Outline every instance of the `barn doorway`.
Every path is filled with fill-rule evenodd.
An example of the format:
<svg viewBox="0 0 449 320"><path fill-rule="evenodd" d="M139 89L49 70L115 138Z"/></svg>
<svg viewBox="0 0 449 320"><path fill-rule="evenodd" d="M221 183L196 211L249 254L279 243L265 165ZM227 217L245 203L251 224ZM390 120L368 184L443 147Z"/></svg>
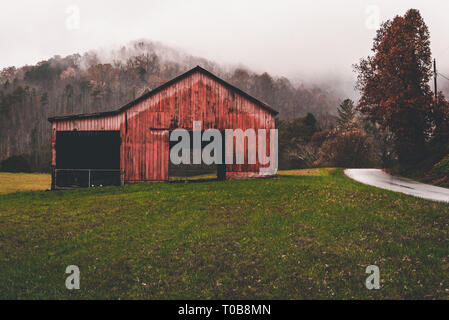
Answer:
<svg viewBox="0 0 449 320"><path fill-rule="evenodd" d="M120 131L58 131L56 135L56 163L54 183L56 188L101 186L118 185L122 185L122 177L120 169L120 146L121 144Z"/></svg>
<svg viewBox="0 0 449 320"><path fill-rule="evenodd" d="M193 155L194 151L193 142L193 132L190 130L190 164L182 164L176 165L169 161L169 181L174 182L197 181L220 180L225 180L225 170L226 166L224 165L225 147L224 132L222 132L222 164L214 164L208 165L203 163L199 164L193 164ZM170 154L172 149L172 148L181 140L169 142ZM213 142L213 140L209 142L202 141L201 146L201 152L203 151L204 147Z"/></svg>

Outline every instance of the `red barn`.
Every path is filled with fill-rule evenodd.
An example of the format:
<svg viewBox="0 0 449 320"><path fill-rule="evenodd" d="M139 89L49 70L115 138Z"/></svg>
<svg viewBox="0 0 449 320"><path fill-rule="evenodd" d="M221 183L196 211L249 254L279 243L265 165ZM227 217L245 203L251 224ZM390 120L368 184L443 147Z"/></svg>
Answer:
<svg viewBox="0 0 449 320"><path fill-rule="evenodd" d="M160 182L169 180L170 158L170 132L175 129L182 128L193 132L193 121L201 121L202 130L217 129L223 132L226 129L274 129L277 112L267 105L202 68L198 66L175 78L150 92L145 93L137 99L115 111L54 117L48 119L52 125L52 188L75 186L83 186L147 182ZM244 164L227 164L218 166L218 178L225 179L236 176L257 176L262 165L258 162L250 165L246 156ZM246 149L249 141L245 141ZM268 147L267 154L271 153Z"/></svg>

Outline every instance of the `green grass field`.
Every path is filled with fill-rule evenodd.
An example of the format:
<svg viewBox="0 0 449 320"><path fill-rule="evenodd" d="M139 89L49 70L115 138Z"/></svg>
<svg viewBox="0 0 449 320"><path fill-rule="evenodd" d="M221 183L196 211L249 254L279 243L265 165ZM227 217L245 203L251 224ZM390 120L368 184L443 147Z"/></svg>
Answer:
<svg viewBox="0 0 449 320"><path fill-rule="evenodd" d="M0 195L0 298L39 299L176 299L312 299L449 298L449 205L427 201L366 186L346 178L340 170L315 170L283 172L279 178L197 183L162 183L48 192L27 191ZM70 291L65 288L65 267L72 264L80 266L81 290ZM365 267L372 264L379 265L382 289L370 291L365 288Z"/></svg>

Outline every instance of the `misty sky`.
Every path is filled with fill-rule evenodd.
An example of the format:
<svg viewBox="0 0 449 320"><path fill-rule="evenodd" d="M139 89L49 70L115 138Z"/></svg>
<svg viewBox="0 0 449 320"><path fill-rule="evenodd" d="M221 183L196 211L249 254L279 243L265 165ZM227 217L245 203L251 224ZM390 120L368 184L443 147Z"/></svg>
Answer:
<svg viewBox="0 0 449 320"><path fill-rule="evenodd" d="M430 29L433 55L438 59L441 72L449 73L449 0L413 1L409 0L379 1L352 0L276 1L193 0L185 1L117 1L113 0L65 1L35 0L25 1L1 1L0 8L0 68L12 65L18 66L32 64L57 54L63 56L78 52L82 53L91 49L114 47L142 38L153 40L220 63L245 65L256 71L265 71L295 79L315 77L353 79L351 65L370 53L378 12L381 21L392 18L397 14L403 14L410 7L419 9Z"/></svg>

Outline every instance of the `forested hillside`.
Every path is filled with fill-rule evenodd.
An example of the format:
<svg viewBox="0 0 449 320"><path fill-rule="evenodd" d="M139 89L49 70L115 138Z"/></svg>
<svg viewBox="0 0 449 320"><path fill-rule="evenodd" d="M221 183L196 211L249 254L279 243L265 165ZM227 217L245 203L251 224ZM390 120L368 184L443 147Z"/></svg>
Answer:
<svg viewBox="0 0 449 320"><path fill-rule="evenodd" d="M197 65L200 65L245 91L266 102L279 111L281 119L290 119L303 116L310 111L324 122L329 120L329 115L334 113L339 97L318 88L296 87L287 79L274 77L266 73L258 74L243 68L226 68L201 58L194 57L156 43L144 41L139 41L118 49L107 52L93 51L81 55L75 54L65 57L56 56L32 66L3 68L0 73L0 161L15 155L27 155L32 171L48 171L50 158L50 126L47 120L50 116L104 111L116 109L139 96L146 90L150 90Z"/></svg>

